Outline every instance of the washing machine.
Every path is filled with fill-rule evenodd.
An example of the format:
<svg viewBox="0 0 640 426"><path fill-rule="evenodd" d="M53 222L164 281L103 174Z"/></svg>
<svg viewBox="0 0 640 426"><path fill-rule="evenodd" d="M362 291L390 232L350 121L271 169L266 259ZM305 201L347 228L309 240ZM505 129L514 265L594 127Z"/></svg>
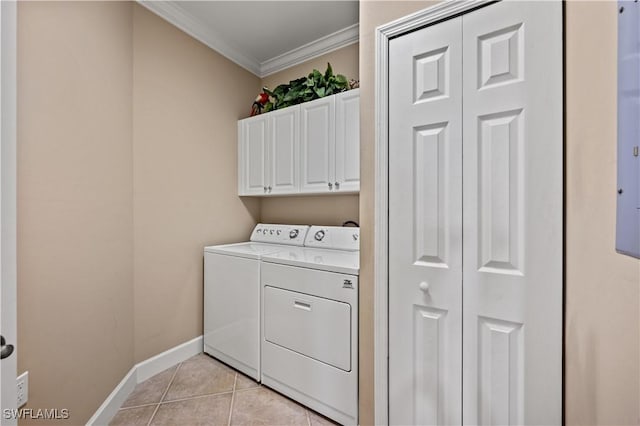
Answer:
<svg viewBox="0 0 640 426"><path fill-rule="evenodd" d="M359 228L347 227L322 227L312 226L307 234L304 247L292 247L262 256L261 272L263 329L262 338L262 383L330 418L342 424L358 424L358 293L359 263Z"/></svg>
<svg viewBox="0 0 640 426"><path fill-rule="evenodd" d="M290 247L303 246L309 226L304 225L257 224L248 242L204 247L204 351L258 381L261 377L260 364L260 356L261 328L260 324L261 290L260 280L261 274L261 258L267 254L272 254Z"/></svg>

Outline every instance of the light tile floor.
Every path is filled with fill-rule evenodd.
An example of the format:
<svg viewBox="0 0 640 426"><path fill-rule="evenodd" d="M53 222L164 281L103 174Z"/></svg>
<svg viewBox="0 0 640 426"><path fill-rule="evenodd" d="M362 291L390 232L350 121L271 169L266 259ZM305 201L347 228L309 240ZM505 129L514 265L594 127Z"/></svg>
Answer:
<svg viewBox="0 0 640 426"><path fill-rule="evenodd" d="M194 425L282 425L309 426L336 425L333 422L297 403L261 385L205 354L200 354L158 374L142 383L138 384L109 425Z"/></svg>

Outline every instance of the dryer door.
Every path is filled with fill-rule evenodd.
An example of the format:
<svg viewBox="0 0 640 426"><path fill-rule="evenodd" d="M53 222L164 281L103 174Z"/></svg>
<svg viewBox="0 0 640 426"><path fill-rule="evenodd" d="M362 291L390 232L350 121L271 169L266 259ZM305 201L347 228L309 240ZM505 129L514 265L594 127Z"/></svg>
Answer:
<svg viewBox="0 0 640 426"><path fill-rule="evenodd" d="M266 341L283 347L345 371L351 371L351 306L347 303L268 286L264 286L264 337Z"/></svg>

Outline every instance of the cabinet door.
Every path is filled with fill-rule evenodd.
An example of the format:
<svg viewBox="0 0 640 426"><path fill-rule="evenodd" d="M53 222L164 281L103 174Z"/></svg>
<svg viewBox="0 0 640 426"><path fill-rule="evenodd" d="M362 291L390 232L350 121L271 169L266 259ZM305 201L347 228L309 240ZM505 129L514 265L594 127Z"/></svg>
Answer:
<svg viewBox="0 0 640 426"><path fill-rule="evenodd" d="M268 178L267 181L267 190L268 194L293 194L298 192L299 188L299 162L300 162L298 141L299 137L299 106L294 106L285 109L273 112L269 114L270 137L269 150L269 163L267 169Z"/></svg>
<svg viewBox="0 0 640 426"><path fill-rule="evenodd" d="M300 105L301 133L301 192L327 192L333 189L335 170L335 95L306 103Z"/></svg>
<svg viewBox="0 0 640 426"><path fill-rule="evenodd" d="M335 98L336 106L335 124L336 128L335 153L335 175L334 190L341 191L358 192L360 185L360 154L359 98L359 88L338 94Z"/></svg>
<svg viewBox="0 0 640 426"><path fill-rule="evenodd" d="M262 195L266 193L266 174L268 137L268 115L246 119L239 122L239 154L240 158L239 165L239 195Z"/></svg>

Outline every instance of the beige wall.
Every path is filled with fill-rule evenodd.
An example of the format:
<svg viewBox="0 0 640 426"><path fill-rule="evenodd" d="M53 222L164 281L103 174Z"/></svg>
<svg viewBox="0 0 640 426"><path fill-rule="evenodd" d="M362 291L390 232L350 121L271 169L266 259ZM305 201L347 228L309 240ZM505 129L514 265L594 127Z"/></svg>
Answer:
<svg viewBox="0 0 640 426"><path fill-rule="evenodd" d="M328 195L324 196L282 197L263 199L261 210L261 223L285 223L331 225L339 226L348 220L359 221L359 204L358 195Z"/></svg>
<svg viewBox="0 0 640 426"><path fill-rule="evenodd" d="M260 86L260 80L136 4L126 2L21 2L19 6L18 165L18 313L19 371L30 370L29 408L70 408L69 424L84 424L135 363L202 334L202 246L246 239L259 217L259 200L237 198L236 169L236 120L244 116Z"/></svg>
<svg viewBox="0 0 640 426"><path fill-rule="evenodd" d="M566 32L566 209L566 394L565 407L567 424L640 424L640 352L639 348L640 334L640 261L615 253L616 119L616 2L567 2L565 18ZM360 3L361 135L362 186L360 200L362 239L361 247L360 414L362 424L373 424L373 253L374 183L374 31L376 26L429 6L427 2L390 2L364 1Z"/></svg>
<svg viewBox="0 0 640 426"><path fill-rule="evenodd" d="M84 423L134 363L201 333L201 245L244 239L256 220L336 223L362 215L360 423L373 424L373 310L374 120L374 27L428 6L429 2L365 1L360 4L361 134L361 197L349 196L240 200L235 196L235 120L243 117L261 84L276 84L309 71L288 70L260 81L140 7L125 3L22 2L18 12L18 293L19 371L30 370L30 407L65 407L71 409L71 424ZM566 233L566 415L568 424L633 424L639 421L640 262L614 253L615 201L615 3L569 2L566 8L566 162L567 210ZM335 70L350 76L337 59L330 59ZM228 218L234 218L234 228L218 226Z"/></svg>
<svg viewBox="0 0 640 426"><path fill-rule="evenodd" d="M29 408L69 408L71 417L67 424L83 424L133 365L133 276L132 143L131 4L121 3L19 2L18 9L18 315L19 372L30 371Z"/></svg>
<svg viewBox="0 0 640 426"><path fill-rule="evenodd" d="M568 2L566 7L566 274L566 419L568 424L582 425L591 424L640 424L640 352L639 348L640 330L640 261L615 253L616 161L616 31L617 7L615 2Z"/></svg>
<svg viewBox="0 0 640 426"><path fill-rule="evenodd" d="M263 198L261 204L261 222L268 223L288 223L307 224L340 225L347 220L359 221L359 199L358 195L316 196ZM273 89L278 85L311 73L314 68L324 72L329 61L335 73L343 74L349 79L358 79L359 73L359 44L355 43L266 77L262 80L261 85Z"/></svg>
<svg viewBox="0 0 640 426"><path fill-rule="evenodd" d="M202 248L207 245L246 240L259 217L259 199L240 199L237 195L237 148L236 121L245 117L260 86L260 79L226 59L144 8L136 4L133 16L133 149L135 305L135 360L140 361L202 334Z"/></svg>
<svg viewBox="0 0 640 426"><path fill-rule="evenodd" d="M359 73L359 43L355 43L350 45L328 53L270 75L263 78L261 84L271 89L275 89L276 86L307 75L316 69L322 72L326 71L327 63L330 63L335 74L343 74L348 79L358 79Z"/></svg>

